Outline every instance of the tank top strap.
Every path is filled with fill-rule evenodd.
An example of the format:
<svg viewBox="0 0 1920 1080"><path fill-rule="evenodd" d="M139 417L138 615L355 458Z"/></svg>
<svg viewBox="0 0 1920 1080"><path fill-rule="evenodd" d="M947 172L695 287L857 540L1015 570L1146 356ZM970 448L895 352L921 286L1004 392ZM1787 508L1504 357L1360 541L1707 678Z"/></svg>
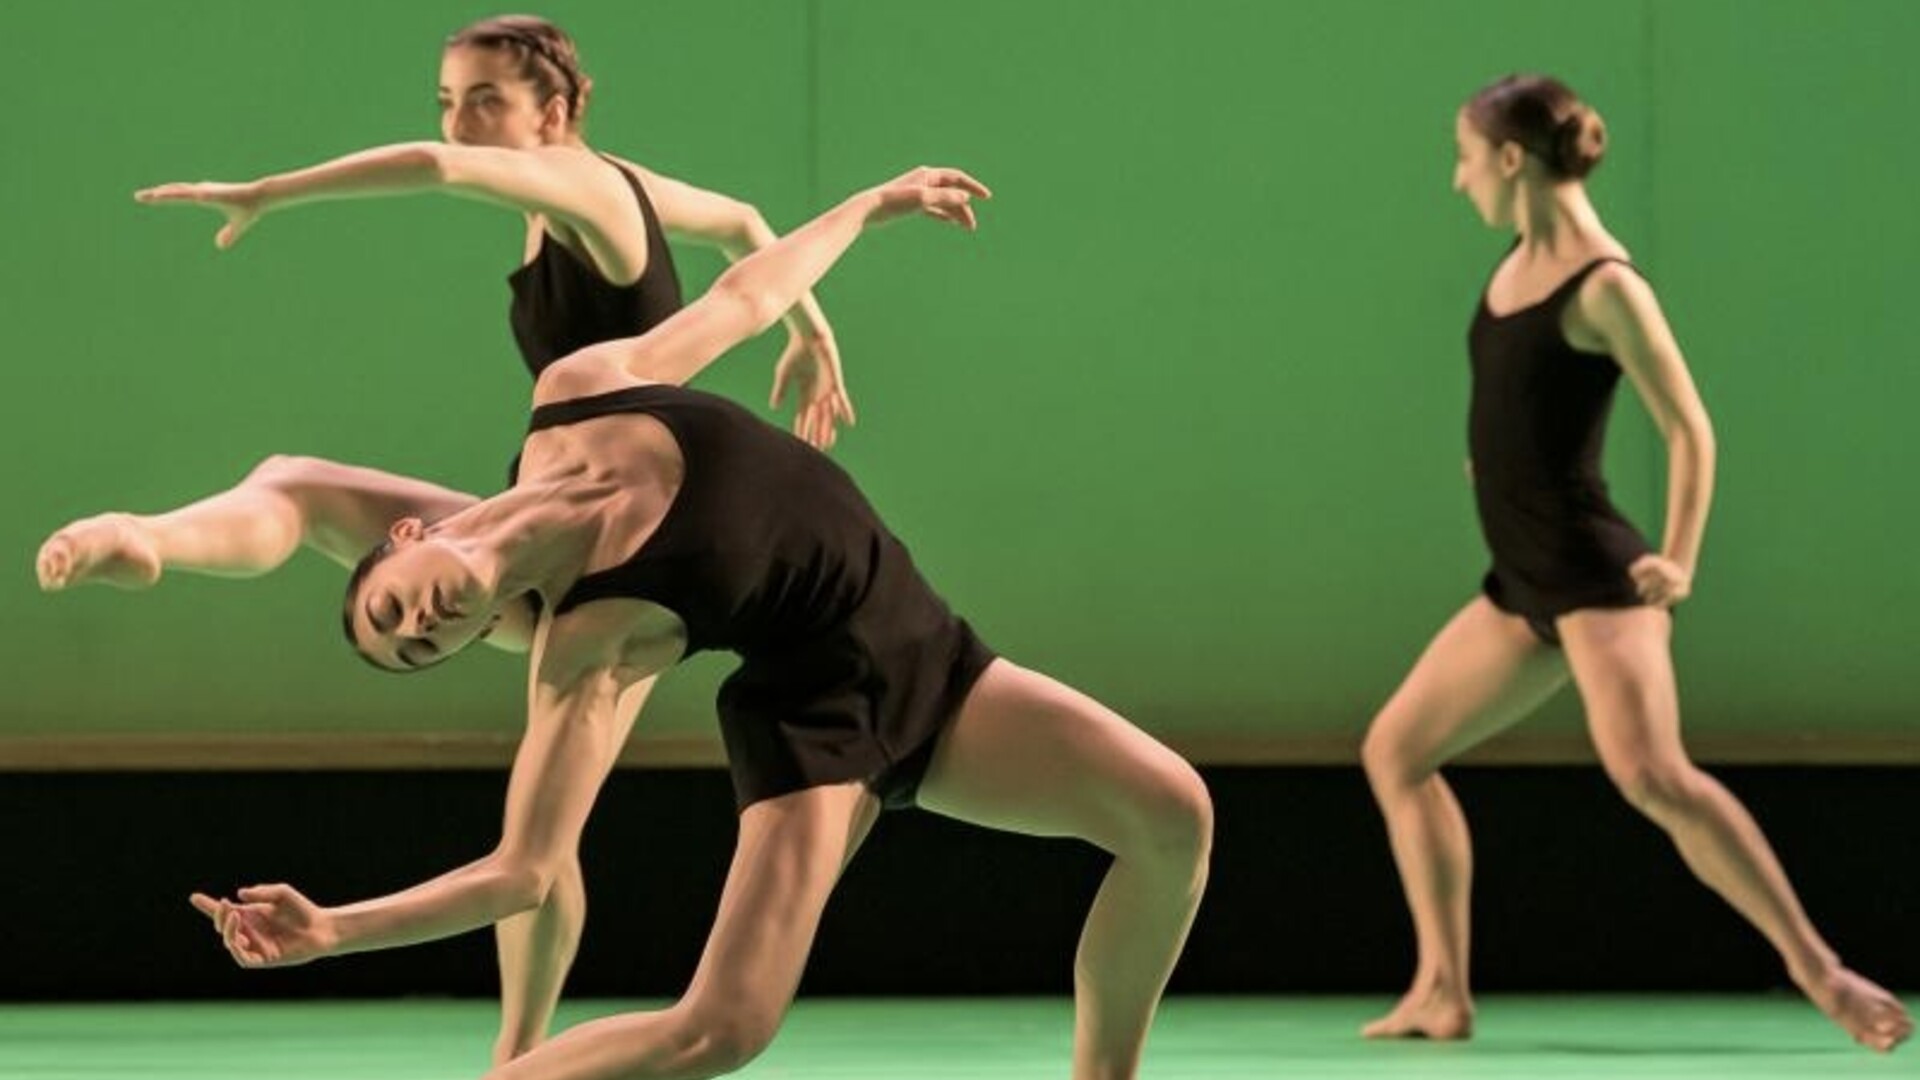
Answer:
<svg viewBox="0 0 1920 1080"><path fill-rule="evenodd" d="M1602 256L1589 261L1571 274L1561 285L1557 287L1542 306L1558 310L1562 307L1578 292L1580 287L1596 270L1610 263L1617 263L1627 268L1637 276L1644 278L1644 274L1630 260L1614 256Z"/></svg>
<svg viewBox="0 0 1920 1080"><path fill-rule="evenodd" d="M528 425L529 434L549 428L569 425L604 416L625 413L642 413L658 417L662 407L675 400L675 388L665 384L641 384L592 395L541 404L533 408ZM669 430L675 427L669 422Z"/></svg>
<svg viewBox="0 0 1920 1080"><path fill-rule="evenodd" d="M658 227L657 215L650 198L639 178L627 165L604 152L595 151L596 155L616 170L624 180L634 195L641 212L643 221L650 230Z"/></svg>
<svg viewBox="0 0 1920 1080"><path fill-rule="evenodd" d="M642 552L636 552L631 558L613 566L587 573L578 578L554 607L554 616L561 616L583 605L602 599L632 597L637 591L644 592L649 584L647 567L642 564Z"/></svg>

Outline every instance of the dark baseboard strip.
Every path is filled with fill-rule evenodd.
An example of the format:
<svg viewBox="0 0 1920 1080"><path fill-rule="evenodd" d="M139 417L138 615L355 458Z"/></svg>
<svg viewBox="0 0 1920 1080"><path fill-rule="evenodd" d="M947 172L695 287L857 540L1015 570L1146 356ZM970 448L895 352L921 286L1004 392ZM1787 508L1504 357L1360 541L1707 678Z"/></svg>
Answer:
<svg viewBox="0 0 1920 1080"><path fill-rule="evenodd" d="M400 734L260 733L157 735L148 734L0 737L0 772L503 769L511 762L517 738L506 734L441 732ZM1912 735L1877 733L1699 735L1688 740L1696 760L1706 764L1920 766L1920 731ZM1173 747L1198 764L1231 766L1334 766L1358 764L1359 736L1174 737ZM1499 738L1466 754L1459 763L1466 765L1591 765L1597 760L1584 732L1518 732ZM718 740L706 737L640 738L630 741L619 762L625 768L709 768L725 763Z"/></svg>

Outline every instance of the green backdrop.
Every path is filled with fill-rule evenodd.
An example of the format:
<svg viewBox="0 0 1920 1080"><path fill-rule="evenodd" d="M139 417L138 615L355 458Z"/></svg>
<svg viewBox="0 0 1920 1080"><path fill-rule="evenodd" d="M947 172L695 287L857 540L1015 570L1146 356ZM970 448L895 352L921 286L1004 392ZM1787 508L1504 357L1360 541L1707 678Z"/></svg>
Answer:
<svg viewBox="0 0 1920 1080"><path fill-rule="evenodd" d="M1678 621L1683 697L1694 732L1901 736L1917 729L1912 403L1920 390L1909 319L1920 218L1912 209L1920 17L1906 0L1561 3L1521 0L982 1L946 10L848 0L655 0L546 5L578 38L595 84L591 139L664 172L751 199L782 229L848 191L924 161L965 165L997 189L977 236L907 225L865 239L822 288L863 420L838 452L943 591L1005 653L1071 680L1190 747L1354 737L1442 621L1473 593L1484 564L1464 478L1465 322L1504 243L1450 189L1453 109L1488 79L1519 68L1559 73L1604 111L1614 144L1593 185L1601 210L1658 287L1716 423L1723 471L1695 597ZM36 592L30 560L43 535L69 518L107 508L159 509L232 482L269 451L314 453L492 491L516 445L528 391L504 318L520 223L499 210L437 197L308 208L268 220L229 254L213 250L214 214L132 204L133 188L170 179L244 178L375 143L434 136L438 42L485 9L455 2L137 5L22 0L0 38L9 91L1 334L12 379L0 441L7 472L0 737L98 732L511 731L521 719L521 660L490 652L407 681L373 673L339 640L337 570L310 555L257 583L173 577L149 594ZM1621 504L1656 538L1664 461L1639 405L1623 398L1608 461ZM671 738L708 732L718 659L671 679L642 728ZM777 335L727 359L702 384L762 405ZM717 258L680 252L690 291L711 279ZM1539 730L1565 730L1577 713L1563 701Z"/></svg>

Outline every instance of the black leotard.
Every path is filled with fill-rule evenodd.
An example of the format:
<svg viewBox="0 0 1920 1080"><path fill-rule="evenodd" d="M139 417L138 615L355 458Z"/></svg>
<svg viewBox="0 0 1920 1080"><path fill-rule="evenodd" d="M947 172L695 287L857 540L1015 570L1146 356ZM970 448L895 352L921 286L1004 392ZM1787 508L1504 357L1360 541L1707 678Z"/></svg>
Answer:
<svg viewBox="0 0 1920 1080"><path fill-rule="evenodd" d="M1580 608L1635 606L1641 602L1627 568L1651 547L1610 501L1600 470L1606 424L1621 370L1611 356L1580 352L1565 340L1561 322L1564 309L1586 278L1602 264L1625 260L1597 259L1580 268L1541 302L1504 316L1495 316L1483 296L1468 337L1473 379L1469 439L1478 514L1494 565L1482 583L1486 595L1502 610L1525 617L1550 642L1554 618Z"/></svg>
<svg viewBox="0 0 1920 1080"><path fill-rule="evenodd" d="M591 263L545 233L536 257L508 277L513 293L509 319L524 362L535 379L551 363L585 346L643 334L684 307L683 295L671 253L651 202L638 178L622 164L600 155L619 172L634 193L643 221L648 247L648 264L639 279L625 286L609 283ZM517 480L520 458L516 453L507 470L508 487Z"/></svg>
<svg viewBox="0 0 1920 1080"><path fill-rule="evenodd" d="M663 423L679 446L686 467L679 491L654 533L625 563L581 577L554 607L556 616L608 596L645 599L673 611L686 624L688 654L711 649L734 651L743 661L718 694L719 717L739 805L823 784L863 780L890 806L910 804L936 741L994 655L933 591L846 473L827 457L727 400L678 386L650 385L541 406L533 413L530 432L617 414L645 414Z"/></svg>
<svg viewBox="0 0 1920 1080"><path fill-rule="evenodd" d="M514 294L509 319L524 362L535 378L551 363L588 345L644 333L680 309L684 302L672 255L651 202L639 180L625 167L607 158L633 190L644 224L648 251L646 269L636 281L622 286L610 282L587 260L546 234L536 257L507 278Z"/></svg>

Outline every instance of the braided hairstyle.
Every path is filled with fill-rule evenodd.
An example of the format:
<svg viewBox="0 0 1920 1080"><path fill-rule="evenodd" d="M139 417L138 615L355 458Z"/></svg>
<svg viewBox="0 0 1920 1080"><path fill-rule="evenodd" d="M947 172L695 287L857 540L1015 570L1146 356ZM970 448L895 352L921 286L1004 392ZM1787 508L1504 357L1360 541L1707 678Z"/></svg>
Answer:
<svg viewBox="0 0 1920 1080"><path fill-rule="evenodd" d="M1553 178L1560 180L1584 179L1603 159L1607 142L1606 128L1598 112L1583 102L1568 86L1550 76L1514 74L1501 79L1480 90L1463 106L1471 125L1496 146L1512 141L1543 164Z"/></svg>
<svg viewBox="0 0 1920 1080"><path fill-rule="evenodd" d="M447 39L445 48L468 47L509 52L517 58L519 76L532 84L541 105L555 97L561 97L567 105L570 123L577 128L582 121L593 81L581 71L576 44L566 32L548 20L531 15L504 15L484 19L460 30Z"/></svg>

